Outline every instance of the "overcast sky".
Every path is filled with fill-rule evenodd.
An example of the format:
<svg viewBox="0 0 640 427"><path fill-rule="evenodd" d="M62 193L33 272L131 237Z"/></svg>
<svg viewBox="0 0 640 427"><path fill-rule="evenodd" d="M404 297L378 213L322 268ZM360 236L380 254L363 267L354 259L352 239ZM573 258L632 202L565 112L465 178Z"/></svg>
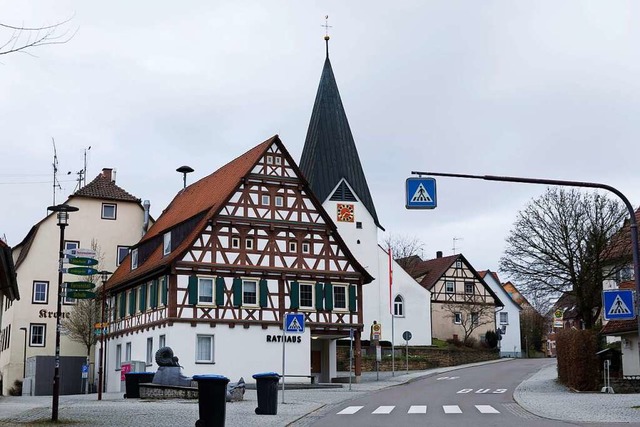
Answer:
<svg viewBox="0 0 640 427"><path fill-rule="evenodd" d="M0 1L1 23L39 27L74 17L64 28L77 32L68 44L35 48L31 54L0 55L0 232L12 246L19 243L52 203L52 136L56 141L62 190L57 192L57 204L74 191L73 175L83 167L83 153L88 146L88 182L105 167L117 168L117 184L141 199L150 199L152 214L157 218L183 184L176 168L185 164L195 169L188 182L201 178L276 133L295 157L299 161L324 59L324 16L329 14L331 62L382 226L392 234L417 236L424 242L424 259L433 257L438 249L451 255L453 242L477 269L497 270L506 237L517 214L531 198L544 193L543 186L438 178L438 208L432 211L406 211L403 183L412 170L520 176L602 182L620 189L636 207L640 202L640 179L637 172L640 149L640 3L628 1L368 1L120 1L100 2L60 1ZM11 35L0 31L1 43Z"/></svg>

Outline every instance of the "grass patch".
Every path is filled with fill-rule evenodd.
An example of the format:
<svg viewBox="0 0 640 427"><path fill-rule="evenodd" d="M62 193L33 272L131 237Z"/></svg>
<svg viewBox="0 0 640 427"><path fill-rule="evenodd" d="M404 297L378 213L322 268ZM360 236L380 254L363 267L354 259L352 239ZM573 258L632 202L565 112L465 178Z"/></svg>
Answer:
<svg viewBox="0 0 640 427"><path fill-rule="evenodd" d="M432 338L432 345L438 348L448 348L449 346L449 345L446 341L435 338Z"/></svg>

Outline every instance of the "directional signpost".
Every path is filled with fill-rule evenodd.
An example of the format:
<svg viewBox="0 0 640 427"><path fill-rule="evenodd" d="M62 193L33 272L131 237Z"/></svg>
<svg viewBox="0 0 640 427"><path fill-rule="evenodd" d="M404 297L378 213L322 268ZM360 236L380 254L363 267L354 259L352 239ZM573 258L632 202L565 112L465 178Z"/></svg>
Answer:
<svg viewBox="0 0 640 427"><path fill-rule="evenodd" d="M97 254L96 255L96 251L89 249L75 248L77 249L68 249L63 251L63 254L69 256L74 257L78 257L95 258Z"/></svg>
<svg viewBox="0 0 640 427"><path fill-rule="evenodd" d="M607 291L603 291L603 296L604 316L605 320L630 320L635 318L636 314L634 310L634 296L632 290L609 290Z"/></svg>
<svg viewBox="0 0 640 427"><path fill-rule="evenodd" d="M77 248L73 249L64 250L63 253L66 257L61 259L60 271L64 273L83 276L91 276L99 273L98 269L91 267L98 264L98 260L95 259L96 255L96 250ZM96 293L92 291L96 285L92 282L84 280L75 282L65 282L65 295L67 298L84 299L96 298ZM64 263L74 265L74 267L63 268Z"/></svg>
<svg viewBox="0 0 640 427"><path fill-rule="evenodd" d="M66 289L83 290L90 290L94 288L96 286L95 283L87 281L79 281L75 282L65 282L65 285Z"/></svg>
<svg viewBox="0 0 640 427"><path fill-rule="evenodd" d="M434 178L412 177L406 179L406 209L433 209L437 206L436 183Z"/></svg>
<svg viewBox="0 0 640 427"><path fill-rule="evenodd" d="M62 268L62 272L64 273L77 275L81 275L85 276L98 274L98 270L94 268L90 267L70 267L68 268Z"/></svg>
<svg viewBox="0 0 640 427"><path fill-rule="evenodd" d="M81 290L67 290L65 294L67 298L81 299L85 299L96 298L96 293L91 291Z"/></svg>
<svg viewBox="0 0 640 427"><path fill-rule="evenodd" d="M64 257L63 262L78 266L93 266L98 264L98 260L92 258L82 257L73 257L71 258L65 258Z"/></svg>

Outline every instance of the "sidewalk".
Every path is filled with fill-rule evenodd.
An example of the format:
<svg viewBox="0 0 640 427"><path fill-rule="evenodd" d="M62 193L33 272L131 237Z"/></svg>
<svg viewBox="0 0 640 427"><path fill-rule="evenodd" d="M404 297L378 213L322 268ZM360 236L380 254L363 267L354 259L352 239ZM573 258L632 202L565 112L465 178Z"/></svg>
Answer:
<svg viewBox="0 0 640 427"><path fill-rule="evenodd" d="M341 389L315 389L287 390L285 385L285 404L282 403L282 395L278 394L278 414L274 416L256 416L254 410L257 405L256 390L247 390L244 401L226 404L226 426L289 426L302 427L310 424L321 416L322 408L364 395L372 391L404 383L428 375L437 374L487 363L480 363L406 373L402 370L392 377L390 372L380 372L380 380L376 382L376 373L363 373L362 383L353 384L350 392L347 384ZM631 408L640 404L640 394L625 395L592 393L573 393L556 383L556 365L552 362L541 365L545 367L520 384L514 393L515 400L528 411L542 417L560 420L584 422L640 422L640 409ZM108 393L103 396L103 401L97 401L96 394L86 395L60 396L59 420L72 422L76 426L154 426L163 425L192 426L198 418L197 400L175 400L153 401L133 399L129 400L123 399L122 393ZM22 425L38 421L40 425L50 425L44 421L51 418L51 396L34 397L0 397L0 425ZM509 363L510 359L501 359L490 363Z"/></svg>

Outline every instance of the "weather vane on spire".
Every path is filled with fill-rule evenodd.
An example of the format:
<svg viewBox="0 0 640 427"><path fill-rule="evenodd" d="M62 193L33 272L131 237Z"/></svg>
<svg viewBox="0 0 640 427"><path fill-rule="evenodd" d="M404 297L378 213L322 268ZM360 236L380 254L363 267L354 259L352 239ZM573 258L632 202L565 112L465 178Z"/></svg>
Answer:
<svg viewBox="0 0 640 427"><path fill-rule="evenodd" d="M324 39L326 43L326 55L328 59L328 42L330 38L328 32L329 32L329 28L331 28L333 27L328 25L328 20L329 16L327 15L325 15L325 24L321 26L325 28L325 35Z"/></svg>

